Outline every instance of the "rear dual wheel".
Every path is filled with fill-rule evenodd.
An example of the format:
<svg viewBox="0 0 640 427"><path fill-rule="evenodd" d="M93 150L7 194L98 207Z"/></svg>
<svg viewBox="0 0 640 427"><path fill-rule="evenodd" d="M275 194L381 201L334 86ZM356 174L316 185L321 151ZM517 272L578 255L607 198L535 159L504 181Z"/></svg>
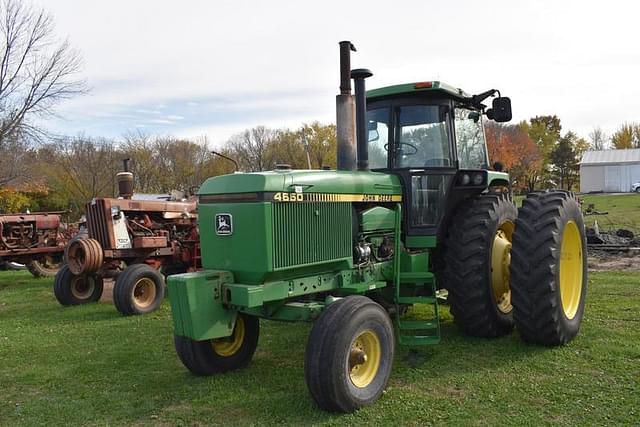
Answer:
<svg viewBox="0 0 640 427"><path fill-rule="evenodd" d="M451 223L445 244L446 250L445 255L444 284L449 292L449 301L454 321L463 332L471 336L488 337L496 337L510 333L513 328L513 307L511 303L510 274L510 253L517 214L517 209L508 196L503 194L484 194L471 199L459 208Z"/></svg>
<svg viewBox="0 0 640 427"><path fill-rule="evenodd" d="M531 193L523 203L515 229L511 268L514 312L515 322L522 338L528 342L550 346L565 344L577 335L583 315L587 290L587 261L585 228L579 202L572 193L561 191Z"/></svg>
<svg viewBox="0 0 640 427"><path fill-rule="evenodd" d="M259 336L259 318L239 313L236 320L231 336L223 338L200 341L196 341L186 337L174 336L175 349L182 363L192 372L197 375L206 376L238 369L246 366L251 360L256 349Z"/></svg>
<svg viewBox="0 0 640 427"><path fill-rule="evenodd" d="M449 300L455 323L466 333L473 336L494 337L509 334L515 323L524 341L551 346L565 344L577 335L583 314L587 285L586 239L579 202L572 193L560 190L529 194L517 216L514 204L504 195L487 194L478 196L461 207L451 223L446 243L444 283L449 291Z"/></svg>

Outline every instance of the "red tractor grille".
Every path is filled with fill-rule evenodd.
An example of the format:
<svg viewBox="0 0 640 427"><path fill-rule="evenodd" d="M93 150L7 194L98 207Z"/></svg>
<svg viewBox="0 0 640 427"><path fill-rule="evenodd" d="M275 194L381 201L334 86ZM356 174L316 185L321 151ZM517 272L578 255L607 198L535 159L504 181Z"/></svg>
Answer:
<svg viewBox="0 0 640 427"><path fill-rule="evenodd" d="M103 249L113 249L109 231L109 226L111 223L110 212L108 212L104 200L98 199L91 202L86 205L86 210L87 224L89 233L89 237L95 239L99 242Z"/></svg>

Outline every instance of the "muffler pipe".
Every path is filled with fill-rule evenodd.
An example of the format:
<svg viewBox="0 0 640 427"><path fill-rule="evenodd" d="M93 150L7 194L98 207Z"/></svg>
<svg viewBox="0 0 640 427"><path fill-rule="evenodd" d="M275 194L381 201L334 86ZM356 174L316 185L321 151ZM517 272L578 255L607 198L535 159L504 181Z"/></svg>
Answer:
<svg viewBox="0 0 640 427"><path fill-rule="evenodd" d="M350 57L351 51L356 51L354 45L348 41L343 41L339 43L340 47L340 94L336 96L336 127L337 149L337 170L356 170L356 142L355 119L355 103L353 95L351 94Z"/></svg>

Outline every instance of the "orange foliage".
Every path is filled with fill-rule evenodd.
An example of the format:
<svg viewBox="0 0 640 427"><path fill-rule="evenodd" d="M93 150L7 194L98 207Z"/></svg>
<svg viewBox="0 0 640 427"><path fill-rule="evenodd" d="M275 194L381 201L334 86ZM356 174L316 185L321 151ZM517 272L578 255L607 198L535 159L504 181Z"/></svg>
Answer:
<svg viewBox="0 0 640 427"><path fill-rule="evenodd" d="M518 126L510 125L491 124L486 127L486 137L489 157L492 162L498 161L502 163L506 171L510 173L514 186L518 189L525 189L532 191L539 178L542 171L543 163L542 155L539 148L533 140L522 130Z"/></svg>

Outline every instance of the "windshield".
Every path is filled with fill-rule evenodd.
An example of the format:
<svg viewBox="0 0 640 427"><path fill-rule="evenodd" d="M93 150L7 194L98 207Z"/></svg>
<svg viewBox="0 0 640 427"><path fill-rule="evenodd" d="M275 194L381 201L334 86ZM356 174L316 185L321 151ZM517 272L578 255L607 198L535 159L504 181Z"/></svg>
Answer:
<svg viewBox="0 0 640 427"><path fill-rule="evenodd" d="M445 110L437 105L420 105L418 106L408 106L400 107L398 120L399 126L395 148L396 167L428 167L447 166L451 165L451 160Z"/></svg>
<svg viewBox="0 0 640 427"><path fill-rule="evenodd" d="M487 169L487 157L484 132L483 130L482 119L480 112L463 108L456 108L455 113L455 127L457 147L457 153L460 164L460 167L474 169Z"/></svg>
<svg viewBox="0 0 640 427"><path fill-rule="evenodd" d="M369 162L372 169L385 168L387 164L388 150L393 146L393 155L394 161L392 167L401 168L447 167L452 165L448 131L446 120L447 110L439 105L417 105L413 106L403 106L394 108L394 112L396 127L394 131L394 143L390 145L389 136L389 129L391 121L391 107L386 107L369 110L367 114L368 124Z"/></svg>

